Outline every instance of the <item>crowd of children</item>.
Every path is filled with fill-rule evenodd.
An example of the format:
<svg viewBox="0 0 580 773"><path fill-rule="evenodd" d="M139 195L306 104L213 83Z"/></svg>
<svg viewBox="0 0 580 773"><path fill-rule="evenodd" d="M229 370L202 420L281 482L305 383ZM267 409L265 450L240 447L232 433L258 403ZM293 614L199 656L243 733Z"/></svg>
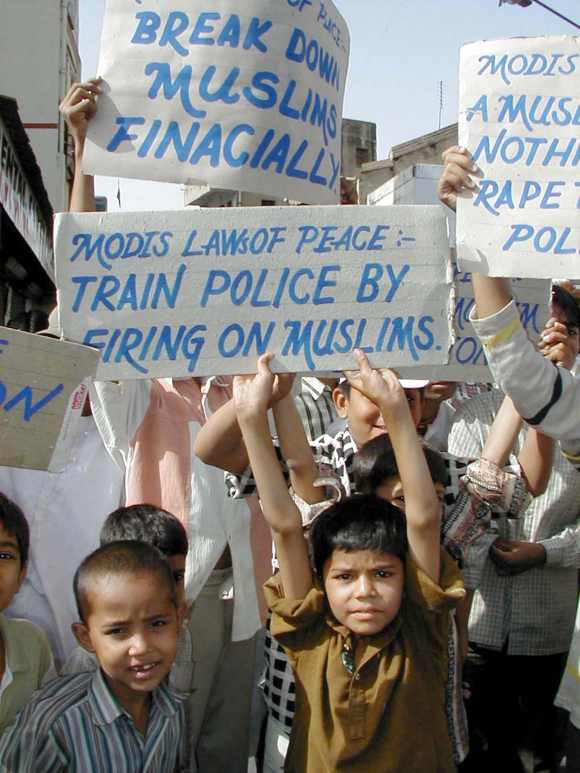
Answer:
<svg viewBox="0 0 580 773"><path fill-rule="evenodd" d="M496 387L400 380L392 370L376 370L361 351L352 351L352 371L321 381L271 373L270 354L260 356L253 376L145 380L91 384L76 456L63 474L0 470L0 770L11 773L179 771L246 773L250 756L259 771L436 773L525 770L526 754L533 757L536 772L580 771L579 616L574 630L580 561L580 384L573 372L580 345L580 310L574 295L559 286L554 292L551 317L536 345L527 340L505 280L474 275L474 325L485 349ZM79 169L87 126L95 113L100 87L95 79L72 87L61 106L75 144L76 169L70 209L94 211L93 182ZM451 148L445 155L439 198L453 209L459 192L472 190L478 172L465 148ZM80 508L63 488L85 489ZM57 319L45 334L61 336ZM53 550L62 538L67 560Z"/></svg>

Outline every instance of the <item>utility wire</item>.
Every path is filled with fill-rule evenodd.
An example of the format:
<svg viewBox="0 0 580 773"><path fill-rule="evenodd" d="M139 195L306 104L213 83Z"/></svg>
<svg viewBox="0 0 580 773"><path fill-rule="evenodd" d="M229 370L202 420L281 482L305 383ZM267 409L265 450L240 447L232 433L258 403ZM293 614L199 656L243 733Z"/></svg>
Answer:
<svg viewBox="0 0 580 773"><path fill-rule="evenodd" d="M580 31L580 25L551 7L541 0L533 0L531 1L542 7L561 19L567 22Z"/></svg>

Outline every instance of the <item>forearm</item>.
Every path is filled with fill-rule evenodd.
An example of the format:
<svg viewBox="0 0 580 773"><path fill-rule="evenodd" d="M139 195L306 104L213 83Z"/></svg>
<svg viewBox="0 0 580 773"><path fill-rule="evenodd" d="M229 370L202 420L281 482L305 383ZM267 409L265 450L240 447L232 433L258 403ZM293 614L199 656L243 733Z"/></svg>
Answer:
<svg viewBox="0 0 580 773"><path fill-rule="evenodd" d="M252 469L265 518L274 531L283 534L302 529L300 513L290 497L285 479L282 473L279 462L274 450L265 413L252 415L240 419L240 426L244 442Z"/></svg>
<svg viewBox="0 0 580 773"><path fill-rule="evenodd" d="M409 551L419 567L435 582L439 582L440 566L440 547L441 505L437 497L422 447L405 398L403 402L391 407L388 411L381 409L384 421L389 433L405 498L405 513Z"/></svg>
<svg viewBox="0 0 580 773"><path fill-rule="evenodd" d="M473 273L472 278L477 318L487 317L496 313L506 306L512 298L510 289L509 280L497 277L488 277L477 273Z"/></svg>
<svg viewBox="0 0 580 773"><path fill-rule="evenodd" d="M319 502L323 493L321 489L313 485L318 475L318 470L314 461L313 455L305 433L303 425L292 395L291 393L273 405L273 411L280 448L288 466L291 484L297 495L307 503Z"/></svg>
<svg viewBox="0 0 580 773"><path fill-rule="evenodd" d="M482 457L500 467L505 465L513 448L522 424L522 420L510 398L506 395L496 415L482 451Z"/></svg>
<svg viewBox="0 0 580 773"><path fill-rule="evenodd" d="M580 422L570 418L580 416L580 384L569 371L563 368L558 368L539 353L528 338L520 323L517 309L514 304L510 304L493 317L481 319L472 318L473 325L483 345L488 362L496 381L505 393L510 395L518 412L526 422L552 437L576 441L580 439Z"/></svg>
<svg viewBox="0 0 580 773"><path fill-rule="evenodd" d="M205 463L236 474L244 471L249 466L248 456L236 414L234 402L230 400L216 411L201 428L195 440L194 453Z"/></svg>
<svg viewBox="0 0 580 773"><path fill-rule="evenodd" d="M534 497L539 496L545 492L551 476L554 453L555 441L551 438L530 427L518 458L519 463L527 482L528 489Z"/></svg>
<svg viewBox="0 0 580 773"><path fill-rule="evenodd" d="M72 187L69 207L69 211L74 212L94 212L96 208L94 189L94 176L86 175L82 172L82 146L75 146L74 160L75 160L73 183Z"/></svg>
<svg viewBox="0 0 580 773"><path fill-rule="evenodd" d="M397 462L397 466L404 492L407 521L418 527L422 527L434 524L439 530L440 518L440 504L435 491L423 449L406 402L398 407L396 411L382 411L383 419L388 430Z"/></svg>

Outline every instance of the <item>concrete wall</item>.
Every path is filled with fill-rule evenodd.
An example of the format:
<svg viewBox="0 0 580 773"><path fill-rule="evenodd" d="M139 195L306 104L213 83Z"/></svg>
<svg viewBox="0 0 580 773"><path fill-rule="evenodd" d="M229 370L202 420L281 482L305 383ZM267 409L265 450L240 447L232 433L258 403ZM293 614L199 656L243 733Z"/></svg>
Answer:
<svg viewBox="0 0 580 773"><path fill-rule="evenodd" d="M342 151L341 149L342 162L341 175L344 177L359 177L361 164L357 162L357 149L363 149L368 151L368 162L376 160L376 126L374 123L344 118L342 122Z"/></svg>

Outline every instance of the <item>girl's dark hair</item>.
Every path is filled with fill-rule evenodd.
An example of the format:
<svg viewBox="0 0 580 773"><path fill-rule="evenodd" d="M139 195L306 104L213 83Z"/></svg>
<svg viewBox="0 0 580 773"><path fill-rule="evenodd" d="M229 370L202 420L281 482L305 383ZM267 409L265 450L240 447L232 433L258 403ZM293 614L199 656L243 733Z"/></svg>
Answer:
<svg viewBox="0 0 580 773"><path fill-rule="evenodd" d="M358 493L370 495L374 493L389 477L398 476L398 468L394 452L388 435L380 435L370 440L362 446L353 458L352 474L355 488ZM432 482L447 485L447 469L443 457L435 450L425 446L424 451Z"/></svg>
<svg viewBox="0 0 580 773"><path fill-rule="evenodd" d="M162 509L149 504L138 504L119 508L108 515L100 534L100 544L104 545L115 541L137 540L147 543L155 547L167 556L180 555L187 555L188 549L188 538L184 527L180 521L170 513Z"/></svg>
<svg viewBox="0 0 580 773"><path fill-rule="evenodd" d="M310 537L314 567L318 575L322 576L323 566L336 549L347 552L362 550L393 554L404 561L407 550L406 522L404 514L388 502L374 495L353 495L333 505L324 511L313 521L310 531Z"/></svg>
<svg viewBox="0 0 580 773"><path fill-rule="evenodd" d="M28 563L30 537L29 526L23 512L17 504L0 492L0 523L9 535L16 538L18 545L20 556L21 566L24 567Z"/></svg>

